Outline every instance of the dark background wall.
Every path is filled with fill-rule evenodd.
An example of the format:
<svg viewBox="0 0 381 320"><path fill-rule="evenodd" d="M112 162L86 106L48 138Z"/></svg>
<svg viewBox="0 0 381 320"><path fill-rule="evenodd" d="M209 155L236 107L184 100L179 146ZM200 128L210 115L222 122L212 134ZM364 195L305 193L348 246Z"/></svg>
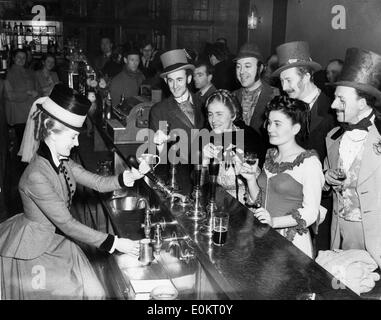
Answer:
<svg viewBox="0 0 381 320"><path fill-rule="evenodd" d="M8 0L0 2L0 19L27 19L31 17L30 9L33 4L45 4L49 20L64 21L64 36L78 36L84 49L91 51L99 50L99 39L102 34L113 34L115 41L121 43L131 40L150 38L154 29L165 36L166 48L182 47L189 46L200 41L214 42L217 37L226 37L232 53L236 53L241 45L249 39L257 43L265 56L269 56L278 45L286 41L305 40L310 43L313 58L324 66L330 58L343 58L346 48L354 46L372 50L381 53L381 0L215 0L156 0L160 4L157 17L152 18L149 6L153 0ZM331 12L333 5L343 5L346 11L346 30L334 30L330 24L335 15ZM261 19L256 30L248 31L247 20L250 4L255 4ZM204 17L198 14L204 9Z"/></svg>
<svg viewBox="0 0 381 320"><path fill-rule="evenodd" d="M346 48L353 47L359 47L381 53L381 0L325 0L321 1L307 0L288 0L288 8L286 38L287 41L298 40L304 40L309 41L313 58L324 65L332 58L344 58ZM346 29L342 30L334 30L331 25L331 21L334 16L331 12L333 5L343 5L346 10Z"/></svg>

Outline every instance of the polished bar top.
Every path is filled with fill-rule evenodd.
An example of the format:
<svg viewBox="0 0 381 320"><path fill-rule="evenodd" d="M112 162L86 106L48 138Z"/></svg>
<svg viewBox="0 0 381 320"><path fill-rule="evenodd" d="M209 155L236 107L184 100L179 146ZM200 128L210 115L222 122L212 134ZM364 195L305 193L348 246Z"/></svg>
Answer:
<svg viewBox="0 0 381 320"><path fill-rule="evenodd" d="M178 235L182 233L190 236L198 260L209 276L213 278L221 291L230 299L299 299L304 293L315 293L317 299L357 299L360 297L348 289L343 289L335 278L268 225L261 224L245 206L241 204L220 187L217 188L216 204L230 214L228 237L225 245L220 247L213 244L210 237L200 234L199 229L201 222L195 222L188 218L185 213L187 209L170 199L166 199L159 193L148 188L144 181L139 181L136 185L136 189L141 196L148 197L152 206L160 207L160 213L152 219L159 221L163 216L168 221L175 219L178 221L181 231L177 231ZM178 182L181 188L180 193L189 195L192 188L191 174L189 166L180 166L178 170ZM134 232L123 216L111 217L118 233L123 236L140 237ZM203 187L204 201L207 201L208 189L207 184ZM170 236L173 229L169 228L162 234L164 238ZM160 175L165 179L165 173L169 170L161 168L164 173Z"/></svg>
<svg viewBox="0 0 381 320"><path fill-rule="evenodd" d="M187 209L170 199L166 199L161 193L149 187L142 179L135 183L134 191L140 196L147 198L152 206L160 208L160 212L153 217L153 221L159 221L163 216L166 221L177 220L179 226L169 226L162 235L168 238L174 230L180 235L189 235L198 261L208 276L213 279L219 291L231 299L300 299L307 294L315 294L316 299L332 300L337 299L357 299L361 298L349 289L345 288L329 273L268 225L261 224L254 216L252 212L220 187L217 188L216 197L217 205L230 214L228 237L225 245L220 247L213 244L210 238L199 233L200 222L193 221L187 217L185 213ZM113 227L119 235L137 239L142 238L142 230L140 226L144 215L141 211L136 218L131 220L131 216L109 212ZM176 178L180 188L180 193L190 195L193 186L191 177L193 166L183 165L178 165ZM165 181L168 179L169 169L167 165L160 165L154 172ZM208 197L208 184L202 190L205 205ZM123 145L114 145L118 153L123 155L124 150ZM125 159L129 154L124 154Z"/></svg>

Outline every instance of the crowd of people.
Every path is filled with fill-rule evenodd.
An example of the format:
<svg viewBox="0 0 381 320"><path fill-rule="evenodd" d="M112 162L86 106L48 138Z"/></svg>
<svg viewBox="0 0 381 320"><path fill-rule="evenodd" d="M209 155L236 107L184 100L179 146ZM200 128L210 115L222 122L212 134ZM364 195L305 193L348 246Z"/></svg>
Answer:
<svg viewBox="0 0 381 320"><path fill-rule="evenodd" d="M235 64L235 74L230 81L237 80L241 88L232 86L228 89L219 72L217 82L213 70L223 59L218 50L211 50L209 66L203 61L189 62L183 50L173 50L161 55L166 70L161 74L168 86L172 95L153 107L150 116L150 128L155 131L154 141L160 153L168 149L163 147L171 137L159 127L159 121L167 121L169 129L180 128L186 131L203 127L215 133L226 134L243 130L245 139L244 150L235 149L236 157L226 166L223 146L211 142L204 146L202 152L204 166L212 159L221 163L218 181L230 194L249 207L260 221L270 225L310 257L315 257L319 250L337 249L348 250L366 250L380 266L380 224L377 219L380 176L380 109L381 79L379 75L381 56L373 52L357 48L348 49L344 61L332 58L324 71L321 65L312 59L308 43L304 41L293 41L278 46L275 54L265 61L258 47L252 43L245 43L232 60ZM239 155L250 149L255 149L258 160L256 164L248 164ZM192 73L197 91L195 97L191 89ZM338 173L344 170L345 178L340 178ZM204 125L201 121L199 113L204 114ZM228 67L224 67L226 76L230 72Z"/></svg>
<svg viewBox="0 0 381 320"><path fill-rule="evenodd" d="M314 259L317 250L340 249L358 249L367 251L381 268L381 221L380 217L381 151L381 54L357 48L348 49L344 60L332 59L325 70L312 59L307 41L294 41L279 45L275 53L265 60L259 47L253 43L245 43L233 57L224 41L215 41L204 54L182 48L159 53L151 43L145 42L137 49L114 50L111 39L103 38L100 45L102 54L93 61L96 71L109 79L112 100L117 103L120 98L139 95L142 83L161 88L166 93L162 101L152 106L149 117L149 127L154 133L153 140L161 157L171 136L159 124L165 121L170 129L182 129L188 136L187 149L192 150L193 129L208 129L215 137L243 133L245 143L239 147L231 144L229 151L215 141L210 141L201 147L202 165L207 166L211 160L220 164L217 182L249 209L259 221L272 227L307 255ZM104 294L86 258L74 241L81 241L107 251L135 252L138 244L128 239L122 239L93 230L72 219L70 208L76 182L101 191L111 191L133 183L150 169L142 160L139 170L126 171L117 177L103 178L87 171L68 158L73 147L78 145L78 133L86 118L91 103L61 83L54 70L55 58L51 54L43 57L41 70L34 72L25 67L26 55L21 49L14 54L14 62L0 88L4 95L4 110L8 126L14 129L18 140L28 139L22 151L28 154L29 163L20 180L19 187L24 211L0 223L0 260L3 298L85 298L101 298ZM45 264L55 279L47 284L46 290L36 292L30 285L33 265ZM245 153L255 153L255 163L246 160Z"/></svg>

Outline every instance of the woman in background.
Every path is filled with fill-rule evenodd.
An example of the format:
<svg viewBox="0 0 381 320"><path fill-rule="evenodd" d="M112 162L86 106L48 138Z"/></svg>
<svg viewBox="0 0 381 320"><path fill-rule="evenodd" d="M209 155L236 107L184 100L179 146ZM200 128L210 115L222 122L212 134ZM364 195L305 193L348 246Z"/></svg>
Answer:
<svg viewBox="0 0 381 320"><path fill-rule="evenodd" d="M18 145L20 146L26 123L30 109L34 101L38 96L34 74L31 70L26 68L26 58L27 56L25 50L18 49L14 52L13 59L13 64L8 71L5 83L5 106L8 125L14 128L17 138Z"/></svg>
<svg viewBox="0 0 381 320"><path fill-rule="evenodd" d="M55 55L48 53L43 56L41 60L42 66L40 70L35 71L36 82L37 86L37 90L40 96L49 96L55 85L60 82L57 74L54 70L56 63Z"/></svg>

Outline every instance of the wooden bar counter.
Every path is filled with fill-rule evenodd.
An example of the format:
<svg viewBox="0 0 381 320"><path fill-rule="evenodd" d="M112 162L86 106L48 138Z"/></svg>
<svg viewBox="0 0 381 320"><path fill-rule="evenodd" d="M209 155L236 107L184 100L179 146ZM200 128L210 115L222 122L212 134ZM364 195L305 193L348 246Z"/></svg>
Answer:
<svg viewBox="0 0 381 320"><path fill-rule="evenodd" d="M147 280L170 279L179 292L177 299L231 299L236 300L249 299L302 299L311 298L327 300L344 299L360 299L358 295L342 285L330 274L273 229L261 223L254 217L252 212L221 188L217 186L216 199L217 205L230 214L228 235L225 245L217 246L213 244L210 237L200 234L199 229L202 222L192 221L186 214L187 208L170 198L166 198L160 191L154 190L142 179L127 191L129 195L147 199L151 209L155 208L152 218L152 223L163 221L177 221L175 225L167 225L162 233L163 242L160 255L148 266L141 265L139 261L126 255L113 255L109 257L112 270L110 275L124 298L139 298L134 295L131 280ZM112 208L109 195L101 195L102 202L117 236L139 239L144 237L142 226L145 213L144 208L133 211L117 211ZM180 189L179 193L189 196L192 190L191 165L178 165L176 178ZM128 146L114 144L103 131L100 134L109 148L123 159L128 156ZM164 181L168 178L168 167L164 164L154 170ZM173 256L173 250L179 243L182 260ZM208 183L201 188L206 203L208 195ZM184 249L194 254L194 259L184 259ZM185 238L177 241L170 241L174 236ZM102 131L101 127L97 126L98 131Z"/></svg>

